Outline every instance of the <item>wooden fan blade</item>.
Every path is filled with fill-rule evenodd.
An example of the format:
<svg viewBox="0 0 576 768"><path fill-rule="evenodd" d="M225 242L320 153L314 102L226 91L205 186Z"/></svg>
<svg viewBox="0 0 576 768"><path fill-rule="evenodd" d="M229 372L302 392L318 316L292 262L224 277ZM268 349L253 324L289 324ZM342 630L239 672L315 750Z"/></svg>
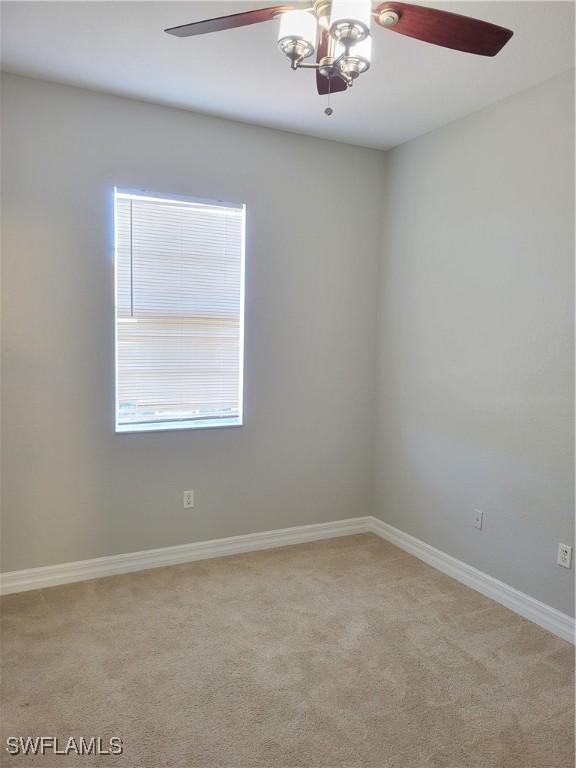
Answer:
<svg viewBox="0 0 576 768"><path fill-rule="evenodd" d="M192 36L225 30L259 23L271 20L278 15L290 10L299 9L303 9L310 6L299 5L279 5L266 8L253 10L216 18L204 20L170 28L163 30L169 34L181 37L185 37Z"/></svg>
<svg viewBox="0 0 576 768"><path fill-rule="evenodd" d="M347 84L339 77L327 78L316 69L316 78L317 90L319 95L325 95L347 90ZM329 32L321 26L320 31L320 37L318 46L316 62L319 63L321 59L328 55Z"/></svg>
<svg viewBox="0 0 576 768"><path fill-rule="evenodd" d="M441 10L393 1L384 2L374 10L375 21L385 28L403 35L448 48L484 56L495 56L514 34L511 30L483 21ZM395 25L387 25L380 21L380 14L387 10L395 11L401 16Z"/></svg>
<svg viewBox="0 0 576 768"><path fill-rule="evenodd" d="M341 78L337 76L329 79L322 75L317 70L316 75L317 90L319 95L326 95L347 90L347 85Z"/></svg>

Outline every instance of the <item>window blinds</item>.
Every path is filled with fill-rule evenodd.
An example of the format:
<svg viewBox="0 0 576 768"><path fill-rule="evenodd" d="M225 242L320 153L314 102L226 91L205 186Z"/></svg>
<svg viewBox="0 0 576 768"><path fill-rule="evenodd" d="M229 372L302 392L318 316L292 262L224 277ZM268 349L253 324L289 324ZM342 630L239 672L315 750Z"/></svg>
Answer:
<svg viewBox="0 0 576 768"><path fill-rule="evenodd" d="M115 190L116 253L116 342L117 394L116 431L133 431L241 424L242 414L244 206L154 197Z"/></svg>

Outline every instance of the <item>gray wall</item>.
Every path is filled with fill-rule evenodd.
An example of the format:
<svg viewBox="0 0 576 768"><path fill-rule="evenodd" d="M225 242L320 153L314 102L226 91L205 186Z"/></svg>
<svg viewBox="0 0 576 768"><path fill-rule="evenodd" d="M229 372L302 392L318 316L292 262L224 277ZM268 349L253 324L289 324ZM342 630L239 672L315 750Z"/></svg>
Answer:
<svg viewBox="0 0 576 768"><path fill-rule="evenodd" d="M567 613L573 613L573 573L555 565L557 542L573 544L573 258L574 254L573 141L574 110L572 73L567 73L387 153L387 200L383 234L380 329L379 424L375 456L375 509L383 520ZM478 532L471 523L474 507L485 511L485 529Z"/></svg>
<svg viewBox="0 0 576 768"><path fill-rule="evenodd" d="M573 541L572 422L573 90L568 73L385 154L206 117L67 87L6 75L3 90L3 571L370 513L566 612L571 612L573 573L555 565L557 543ZM113 330L111 189L114 184L248 203L245 423L244 428L135 435L113 434ZM195 488L197 508L182 510L181 491ZM325 197L346 181L353 182L356 196ZM471 525L475 507L486 512L483 532Z"/></svg>
<svg viewBox="0 0 576 768"><path fill-rule="evenodd" d="M378 152L239 124L77 89L6 75L3 85L3 368L3 571L367 514L371 508L371 449L375 387L377 274L379 258L382 155ZM248 215L246 325L245 426L241 428L117 436L113 431L113 358L112 185L246 202ZM196 509L182 509L182 490L196 489ZM354 181L355 195L327 196L346 180Z"/></svg>

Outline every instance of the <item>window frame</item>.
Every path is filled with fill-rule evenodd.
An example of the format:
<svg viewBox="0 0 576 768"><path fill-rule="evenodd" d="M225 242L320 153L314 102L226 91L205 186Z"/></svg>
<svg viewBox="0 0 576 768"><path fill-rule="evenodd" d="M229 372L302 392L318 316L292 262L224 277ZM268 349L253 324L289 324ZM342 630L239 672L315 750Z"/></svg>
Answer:
<svg viewBox="0 0 576 768"><path fill-rule="evenodd" d="M114 273L114 412L115 434L144 434L160 432L174 432L203 429L241 428L244 424L244 364L245 330L245 284L247 207L245 203L230 202L220 199L216 200L172 193L160 193L145 189L137 189L114 185L113 191ZM161 202L168 201L205 205L215 207L240 209L242 214L240 253L240 303L239 326L239 346L238 415L233 417L186 419L161 422L147 422L119 424L119 386L118 323L118 223L117 200L125 196L130 198L137 197L144 200Z"/></svg>

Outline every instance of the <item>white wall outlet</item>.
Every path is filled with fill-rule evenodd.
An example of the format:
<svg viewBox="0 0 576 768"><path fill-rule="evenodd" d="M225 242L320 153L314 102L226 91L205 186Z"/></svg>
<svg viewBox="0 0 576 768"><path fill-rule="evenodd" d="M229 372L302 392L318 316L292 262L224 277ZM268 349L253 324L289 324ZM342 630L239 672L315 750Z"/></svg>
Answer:
<svg viewBox="0 0 576 768"><path fill-rule="evenodd" d="M188 490L183 492L183 508L194 508L194 490Z"/></svg>
<svg viewBox="0 0 576 768"><path fill-rule="evenodd" d="M474 512L474 525L476 528L481 530L483 526L483 511L475 509Z"/></svg>
<svg viewBox="0 0 576 768"><path fill-rule="evenodd" d="M557 564L561 566L569 569L571 568L572 554L572 547L561 543L558 545Z"/></svg>

